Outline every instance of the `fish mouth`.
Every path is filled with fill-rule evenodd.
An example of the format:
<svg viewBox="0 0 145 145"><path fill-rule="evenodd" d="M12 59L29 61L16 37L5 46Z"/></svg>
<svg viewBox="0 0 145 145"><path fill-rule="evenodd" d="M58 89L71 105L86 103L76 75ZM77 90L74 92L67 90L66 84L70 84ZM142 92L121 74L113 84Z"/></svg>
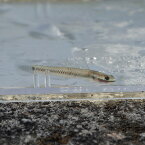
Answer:
<svg viewBox="0 0 145 145"><path fill-rule="evenodd" d="M98 81L101 82L109 83L117 81L114 79L116 78L109 80L103 80L98 78Z"/></svg>

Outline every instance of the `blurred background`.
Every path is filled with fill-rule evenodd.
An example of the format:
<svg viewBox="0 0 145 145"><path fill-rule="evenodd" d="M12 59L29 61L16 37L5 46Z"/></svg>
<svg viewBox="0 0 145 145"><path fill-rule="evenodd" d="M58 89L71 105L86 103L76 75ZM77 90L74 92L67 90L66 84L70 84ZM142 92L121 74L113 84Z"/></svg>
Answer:
<svg viewBox="0 0 145 145"><path fill-rule="evenodd" d="M66 0L59 1L53 0L44 1L18 0L1 0L0 3L0 88L7 87L33 87L33 73L31 70L31 65L65 66L92 69L114 75L116 79L116 82L107 84L108 85L145 85L145 6L145 1L143 0L81 0L70 1ZM68 78L64 78L53 76L51 78L51 83L55 85L82 86L107 85L105 84L88 81L84 79ZM43 84L43 75L40 79L41 84Z"/></svg>

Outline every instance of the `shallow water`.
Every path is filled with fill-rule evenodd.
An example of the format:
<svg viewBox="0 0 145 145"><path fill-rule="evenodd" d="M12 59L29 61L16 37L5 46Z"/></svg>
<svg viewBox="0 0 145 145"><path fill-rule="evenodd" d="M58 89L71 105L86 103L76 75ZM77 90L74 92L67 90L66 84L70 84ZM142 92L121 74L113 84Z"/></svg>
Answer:
<svg viewBox="0 0 145 145"><path fill-rule="evenodd" d="M106 0L108 1L86 2L81 2L69 3L63 2L59 3L45 2L41 3L37 2L33 3L1 3L0 8L0 51L1 49L0 58L0 87L33 87L33 72L28 69L34 64L57 66L67 66L93 69L114 75L117 81L106 85L144 85L145 83L145 39L145 0L125 0L121 1L117 0ZM66 78L51 76L51 84L55 85L72 86L96 86L103 85L105 84L76 78ZM40 84L43 88L45 76L40 76ZM25 71L23 66L26 66Z"/></svg>

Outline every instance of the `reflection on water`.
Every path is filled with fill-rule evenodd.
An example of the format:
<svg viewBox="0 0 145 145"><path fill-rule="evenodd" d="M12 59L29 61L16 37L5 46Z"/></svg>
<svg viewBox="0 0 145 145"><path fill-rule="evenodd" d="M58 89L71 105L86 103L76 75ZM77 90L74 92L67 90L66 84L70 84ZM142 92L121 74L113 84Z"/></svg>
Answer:
<svg viewBox="0 0 145 145"><path fill-rule="evenodd" d="M31 65L38 64L52 66L54 65L59 66L67 66L83 68L87 68L100 71L114 75L117 80L113 85L128 85L145 84L144 76L145 68L145 53L144 49L145 43L145 25L144 27L145 19L144 17L145 13L145 0L139 0L138 1L132 0L122 1L116 0L106 0L108 1L64 3L54 3L46 2L40 3L36 2L32 3L2 3L0 6L0 15L1 19L0 24L0 51L1 49L0 58L0 87L29 87L33 86L33 73L30 71L24 71L21 66L26 66L31 67ZM88 85L86 86L103 85L95 82L89 82L85 80L73 78L66 79L58 78L55 76L51 76L51 84L76 85ZM44 78L40 77L40 86L41 82ZM49 85L46 82L45 85Z"/></svg>

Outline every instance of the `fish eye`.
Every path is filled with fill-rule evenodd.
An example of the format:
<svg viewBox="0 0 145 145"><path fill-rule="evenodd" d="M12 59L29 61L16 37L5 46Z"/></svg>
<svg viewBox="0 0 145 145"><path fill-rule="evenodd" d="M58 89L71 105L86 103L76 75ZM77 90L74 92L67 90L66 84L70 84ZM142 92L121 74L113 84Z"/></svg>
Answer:
<svg viewBox="0 0 145 145"><path fill-rule="evenodd" d="M105 76L105 80L109 80L109 77L107 76Z"/></svg>

